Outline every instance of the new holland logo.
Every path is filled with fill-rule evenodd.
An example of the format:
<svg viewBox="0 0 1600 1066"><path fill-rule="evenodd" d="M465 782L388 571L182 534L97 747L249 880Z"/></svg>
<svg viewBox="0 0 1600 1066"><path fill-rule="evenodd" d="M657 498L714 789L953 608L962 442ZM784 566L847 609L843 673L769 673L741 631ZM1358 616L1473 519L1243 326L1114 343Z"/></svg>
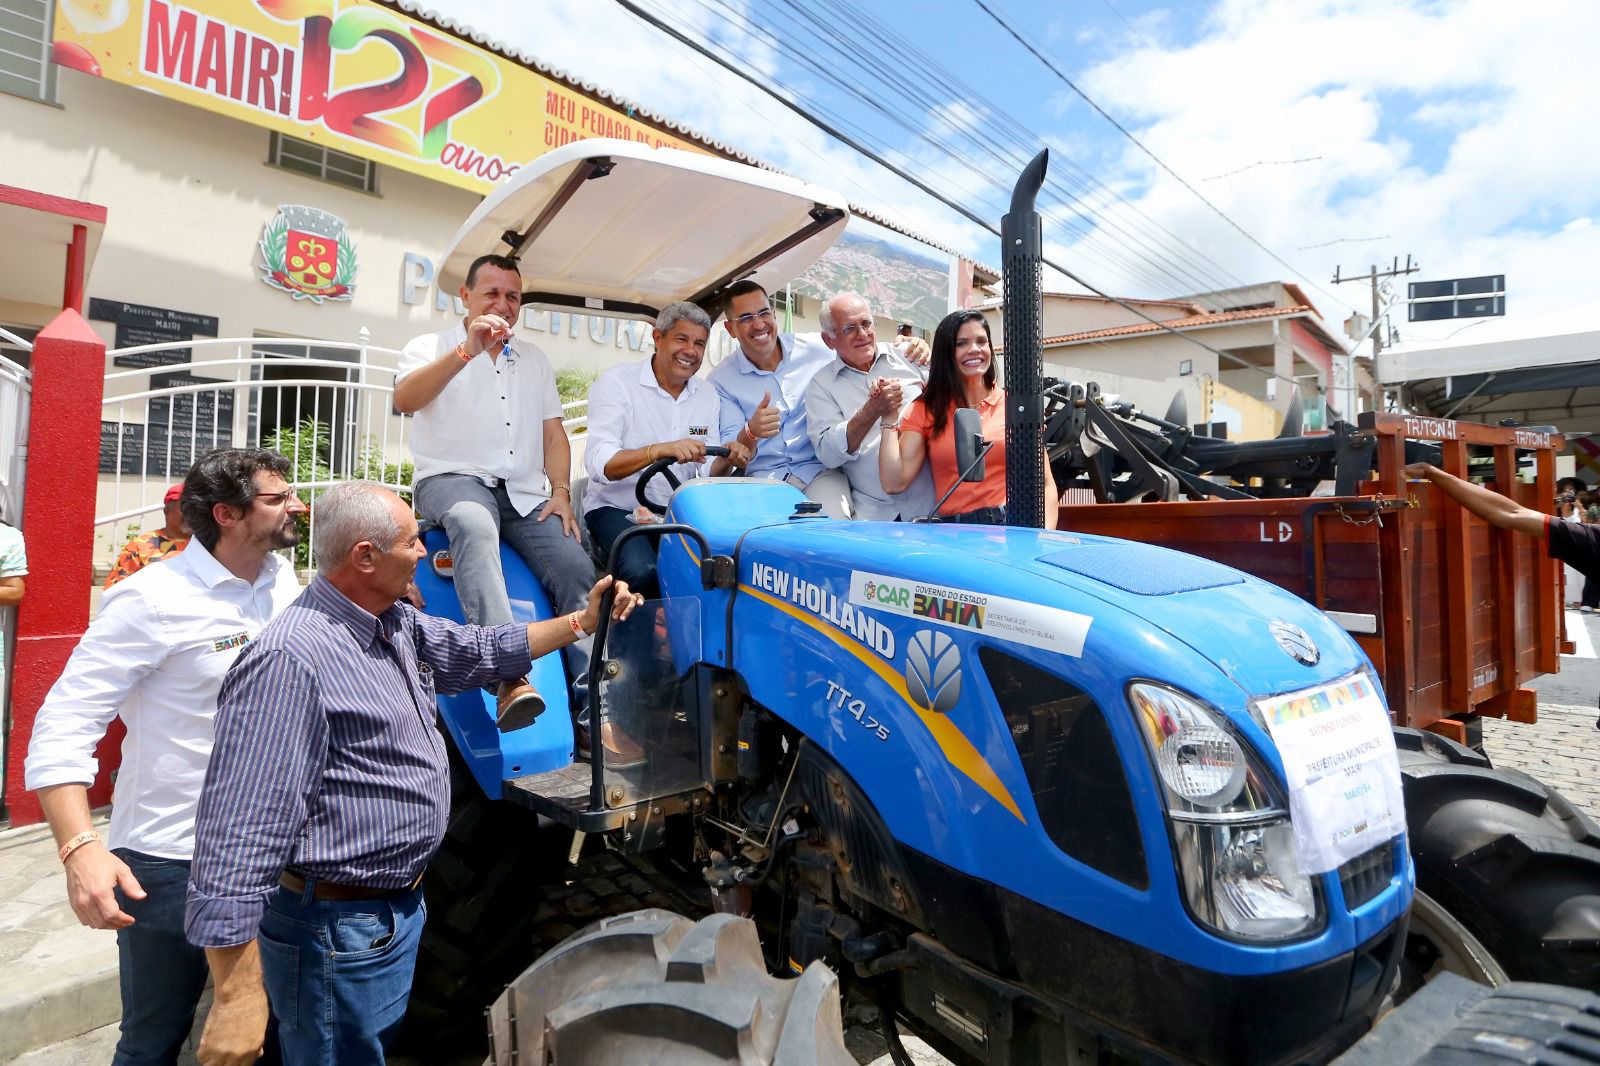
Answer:
<svg viewBox="0 0 1600 1066"><path fill-rule="evenodd" d="M326 300L352 300L357 261L355 247L348 234L344 220L318 209L296 205L284 205L264 228L259 244L264 283L290 294L295 300L308 299L318 304Z"/></svg>
<svg viewBox="0 0 1600 1066"><path fill-rule="evenodd" d="M1284 652L1297 661L1308 666L1314 665L1320 660L1320 653L1314 641L1308 633L1299 626L1279 620L1270 623L1269 628L1279 646Z"/></svg>
<svg viewBox="0 0 1600 1066"><path fill-rule="evenodd" d="M959 700L961 686L960 657L958 649L949 635L922 629L910 639L905 665L905 675L908 692L914 702L925 709L942 714L948 713Z"/></svg>

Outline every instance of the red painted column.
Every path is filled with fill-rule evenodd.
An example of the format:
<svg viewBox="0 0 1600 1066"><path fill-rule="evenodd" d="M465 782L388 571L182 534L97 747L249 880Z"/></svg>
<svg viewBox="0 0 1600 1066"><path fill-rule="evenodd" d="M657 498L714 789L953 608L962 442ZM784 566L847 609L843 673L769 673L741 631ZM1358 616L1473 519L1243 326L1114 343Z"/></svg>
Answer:
<svg viewBox="0 0 1600 1066"><path fill-rule="evenodd" d="M6 804L14 825L32 824L43 817L35 796L24 791L23 766L37 711L88 625L99 448L99 433L106 346L76 311L67 308L38 335L32 355L32 394L23 532L30 561L26 595L17 612L17 639L12 681L12 727L6 753ZM91 806L109 802L108 766L103 758L100 778L90 792Z"/></svg>
<svg viewBox="0 0 1600 1066"><path fill-rule="evenodd" d="M87 228L81 224L74 224L72 237L67 249L66 266L64 284L63 308L69 308L82 314L86 274Z"/></svg>

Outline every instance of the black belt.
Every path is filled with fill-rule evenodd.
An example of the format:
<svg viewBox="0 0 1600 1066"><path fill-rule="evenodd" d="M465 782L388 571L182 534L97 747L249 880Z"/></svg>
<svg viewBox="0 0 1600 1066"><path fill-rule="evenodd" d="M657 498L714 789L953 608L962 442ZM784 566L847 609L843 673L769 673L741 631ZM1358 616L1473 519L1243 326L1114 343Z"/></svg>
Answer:
<svg viewBox="0 0 1600 1066"><path fill-rule="evenodd" d="M314 880L312 897L320 901L347 901L396 898L410 893L420 885L423 876L420 872L413 882L402 888L380 888L365 886L339 884L322 880ZM302 875L286 870L280 876L278 885L295 894L304 894L308 880Z"/></svg>
<svg viewBox="0 0 1600 1066"><path fill-rule="evenodd" d="M1006 508L1002 507L984 507L945 517L943 521L971 524L987 524L1002 525L1006 524Z"/></svg>

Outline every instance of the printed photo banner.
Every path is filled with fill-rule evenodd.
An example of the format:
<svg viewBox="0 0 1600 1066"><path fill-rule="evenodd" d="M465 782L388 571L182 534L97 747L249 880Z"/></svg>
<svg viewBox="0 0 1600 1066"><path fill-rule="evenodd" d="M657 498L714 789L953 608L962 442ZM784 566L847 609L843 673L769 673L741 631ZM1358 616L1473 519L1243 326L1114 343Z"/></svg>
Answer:
<svg viewBox="0 0 1600 1066"><path fill-rule="evenodd" d="M368 0L73 0L57 0L52 56L61 65L483 194L526 162L552 149L586 137L617 137L657 146L699 150L516 63Z"/></svg>

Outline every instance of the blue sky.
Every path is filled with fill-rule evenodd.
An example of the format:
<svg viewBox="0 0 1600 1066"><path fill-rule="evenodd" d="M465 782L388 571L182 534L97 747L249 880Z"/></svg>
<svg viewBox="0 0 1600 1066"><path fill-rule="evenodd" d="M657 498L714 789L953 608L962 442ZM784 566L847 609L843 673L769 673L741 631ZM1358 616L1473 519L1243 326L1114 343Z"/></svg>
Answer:
<svg viewBox="0 0 1600 1066"><path fill-rule="evenodd" d="M1590 129L1600 79L1587 73L1600 31L1600 4L1584 0L1226 0L983 0L1192 188L1159 167L970 0L638 0L642 5L814 108L825 110L871 145L997 224L1018 160L1038 146L1052 147L1051 183L1043 202L1050 255L1093 284L1123 296L1169 297L1244 281L1297 280L1336 328L1351 307L1367 307L1365 287L1330 283L1336 266L1348 274L1410 254L1425 268L1411 280L1506 273L1510 315L1471 326L1456 343L1594 330L1593 266L1600 251L1600 141ZM431 0L437 11L801 176L825 184L985 263L999 265L999 241L607 0L529 6L521 0ZM1441 342L1458 324L1405 324L1403 306L1394 317L1406 345ZM852 7L882 26L872 28L848 13Z"/></svg>

